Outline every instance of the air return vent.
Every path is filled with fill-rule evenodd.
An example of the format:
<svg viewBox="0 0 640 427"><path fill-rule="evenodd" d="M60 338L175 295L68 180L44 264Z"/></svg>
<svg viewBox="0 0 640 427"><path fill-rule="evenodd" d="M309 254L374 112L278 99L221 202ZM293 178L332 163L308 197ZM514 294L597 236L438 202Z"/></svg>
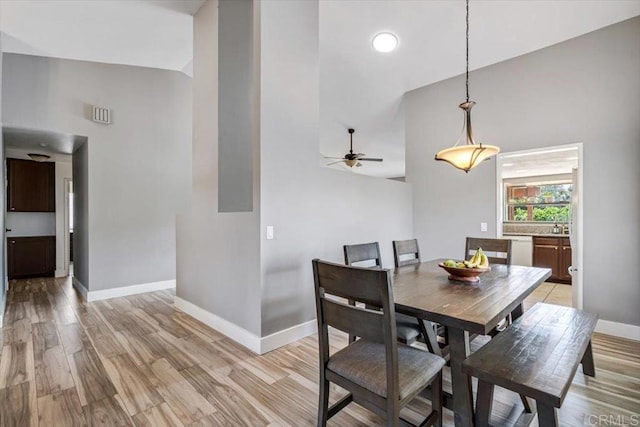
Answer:
<svg viewBox="0 0 640 427"><path fill-rule="evenodd" d="M93 106L93 121L98 123L107 124L111 124L111 111L108 109L95 106Z"/></svg>

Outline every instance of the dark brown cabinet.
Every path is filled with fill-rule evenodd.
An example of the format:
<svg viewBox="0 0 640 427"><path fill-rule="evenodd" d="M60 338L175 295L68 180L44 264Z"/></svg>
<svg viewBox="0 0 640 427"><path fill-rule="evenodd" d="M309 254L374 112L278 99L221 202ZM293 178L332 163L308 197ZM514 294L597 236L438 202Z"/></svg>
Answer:
<svg viewBox="0 0 640 427"><path fill-rule="evenodd" d="M568 269L571 265L571 249L568 237L541 237L533 236L533 266L549 268L553 271L549 280L558 282L571 283L571 277L568 272Z"/></svg>
<svg viewBox="0 0 640 427"><path fill-rule="evenodd" d="M7 159L7 176L8 180L7 197L7 210L11 212L55 212L55 162L37 162L29 160L13 159Z"/></svg>
<svg viewBox="0 0 640 427"><path fill-rule="evenodd" d="M42 277L53 276L55 272L56 262L56 241L55 236L36 236L34 237L13 237L7 238L7 252L8 278L12 279L32 277Z"/></svg>

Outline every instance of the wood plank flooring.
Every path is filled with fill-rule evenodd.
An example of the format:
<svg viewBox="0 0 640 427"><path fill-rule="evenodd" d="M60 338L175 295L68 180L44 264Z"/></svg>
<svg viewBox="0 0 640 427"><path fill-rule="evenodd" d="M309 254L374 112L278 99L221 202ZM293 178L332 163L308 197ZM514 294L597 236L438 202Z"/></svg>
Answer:
<svg viewBox="0 0 640 427"><path fill-rule="evenodd" d="M311 336L260 357L173 307L173 293L163 291L85 304L73 289L69 279L50 279L11 280L4 328L0 330L0 426L292 426L315 425L317 401L317 337ZM597 375L593 379L578 373L559 415L561 425L572 426L599 425L632 425L633 415L640 423L640 343L596 334L593 341ZM329 421L331 426L360 426L383 425L383 420L354 404ZM516 417L520 407L518 396L499 388L495 393L494 420L499 423ZM539 301L566 303L570 302L570 286L545 284L531 296L529 304ZM429 409L428 401L416 399L402 415L417 422ZM346 345L346 336L334 331L331 336L334 351ZM444 425L453 426L452 412L446 410ZM331 401L337 400L344 392L334 387L331 394ZM445 387L450 389L449 374L445 369Z"/></svg>

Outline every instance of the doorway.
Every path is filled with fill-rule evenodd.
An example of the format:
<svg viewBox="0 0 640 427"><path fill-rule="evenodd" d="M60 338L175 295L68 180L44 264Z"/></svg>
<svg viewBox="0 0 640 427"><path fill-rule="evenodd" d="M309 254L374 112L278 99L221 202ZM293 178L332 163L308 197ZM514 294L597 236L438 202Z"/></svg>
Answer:
<svg viewBox="0 0 640 427"><path fill-rule="evenodd" d="M64 205L65 209L64 218L64 238L65 242L64 247L65 251L64 256L65 276L73 276L73 224L74 220L73 201L73 182L71 178L64 178Z"/></svg>
<svg viewBox="0 0 640 427"><path fill-rule="evenodd" d="M497 215L497 233L499 238L509 238L513 240L514 253L529 245L529 250L533 253L532 240L535 236L546 235L550 236L567 237L570 243L571 253L570 259L558 261L562 275L567 274L571 281L571 305L579 309L583 308L583 280L581 267L583 262L583 143L573 143L569 144L498 154L496 163ZM562 257L563 243L557 245L559 253L557 257ZM511 190L518 185L520 193Z"/></svg>

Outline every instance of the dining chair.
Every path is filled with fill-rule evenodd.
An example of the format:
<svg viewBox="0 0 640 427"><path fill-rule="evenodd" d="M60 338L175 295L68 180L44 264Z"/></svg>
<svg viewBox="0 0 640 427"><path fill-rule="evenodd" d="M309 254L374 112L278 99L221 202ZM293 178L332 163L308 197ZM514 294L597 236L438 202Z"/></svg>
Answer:
<svg viewBox="0 0 640 427"><path fill-rule="evenodd" d="M379 244L380 243L376 242L362 244L344 245L343 247L345 264L349 266L356 264L363 266L365 265L371 268L382 269L382 263ZM429 342L426 335L429 331L426 331L426 326L421 319L397 313L396 318L397 335L400 342L408 345L413 344L421 334L426 342ZM356 335L349 335L349 342L355 341ZM355 305L355 301L349 301L349 305Z"/></svg>
<svg viewBox="0 0 640 427"><path fill-rule="evenodd" d="M371 242L371 243L344 245L343 247L345 263L347 265L359 264L361 266L366 266L362 264L368 262L367 266L381 268L382 264L380 250L378 242Z"/></svg>
<svg viewBox="0 0 640 427"><path fill-rule="evenodd" d="M394 256L394 263L396 268L402 267L404 266L420 264L421 261L419 247L417 239L412 239L408 240L392 241Z"/></svg>
<svg viewBox="0 0 640 427"><path fill-rule="evenodd" d="M392 243L394 254L394 263L396 268L413 265L417 265L421 263L420 251L417 239L411 239L409 240L392 241ZM429 322L433 329L435 334L433 338L438 341L437 336L441 337L441 343L440 347L444 348L448 345L447 332L446 327ZM432 350L430 345L428 344L429 349Z"/></svg>
<svg viewBox="0 0 640 427"><path fill-rule="evenodd" d="M464 259L468 259L479 247L483 249L483 252L488 253L488 259L490 264L502 264L511 265L511 247L512 241L509 239L503 239L483 238L467 237L466 240L465 254Z"/></svg>
<svg viewBox="0 0 640 427"><path fill-rule="evenodd" d="M355 402L371 411L386 417L387 426L397 426L408 422L400 418L400 410L422 391L431 387L432 410L420 426L441 426L443 397L442 384L442 370L445 364L444 359L426 351L397 342L397 336L391 274L388 270L346 266L314 259L312 262L317 313L319 348L320 388L317 426L326 427L327 420L349 404ZM329 326L361 338L330 356ZM348 390L348 394L329 407L330 382ZM363 303L374 310L358 306L347 305L332 297L339 297Z"/></svg>
<svg viewBox="0 0 640 427"><path fill-rule="evenodd" d="M468 259L478 248L482 248L485 253L490 253L487 255L490 264L502 264L511 265L511 249L512 241L509 239L502 239L484 238L466 237L465 255L465 259ZM489 335L494 336L512 322L511 316L509 316L497 327L492 330Z"/></svg>

